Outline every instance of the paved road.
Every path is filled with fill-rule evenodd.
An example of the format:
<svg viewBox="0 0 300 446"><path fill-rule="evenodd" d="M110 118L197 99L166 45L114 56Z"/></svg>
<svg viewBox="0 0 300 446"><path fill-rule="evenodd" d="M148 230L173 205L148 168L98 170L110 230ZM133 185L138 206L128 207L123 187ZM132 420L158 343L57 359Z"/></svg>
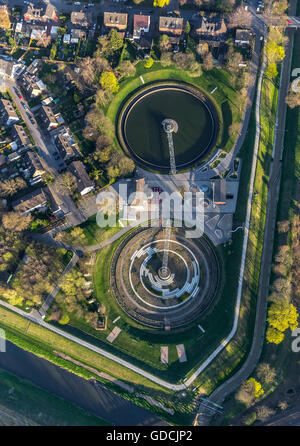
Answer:
<svg viewBox="0 0 300 446"><path fill-rule="evenodd" d="M81 5L79 6L74 5L74 1L66 0L51 0L51 3L60 11L70 13L71 11L85 9L92 9L95 14L99 14L105 11L117 11L126 12L132 14L138 14L142 11L145 13L151 13L152 17L156 18L162 15L162 11L165 12L170 11L179 10L178 1L176 0L171 0L169 4L164 8L155 8L144 5L132 6L125 5L121 2L115 2L107 0L96 3L91 7L87 7L88 3L94 3L87 0L85 1L81 1ZM198 9L190 10L185 10L180 10L181 16L188 20L199 13ZM289 15L288 20L292 22L291 24L287 23L287 27L300 27L300 18ZM24 6L24 0L3 0L4 3L16 6ZM273 20L274 24L278 23L276 17L272 19L269 15L267 19L270 24ZM256 7L249 8L256 14ZM264 15L257 16L262 20L265 20ZM37 0L29 0L35 4L39 1Z"/></svg>
<svg viewBox="0 0 300 446"><path fill-rule="evenodd" d="M263 425L272 426L300 426L300 406L298 405L299 406L292 409L291 409L273 417L263 424Z"/></svg>
<svg viewBox="0 0 300 446"><path fill-rule="evenodd" d="M293 31L287 30L289 40L286 46L286 56L282 64L281 79L278 102L275 135L274 139L273 156L269 185L267 209L265 230L263 251L261 264L260 283L257 304L254 336L249 356L244 364L235 375L218 388L210 395L210 399L214 402L221 404L227 395L234 391L252 372L256 365L260 357L264 339L267 303L273 249L273 245L277 212L277 205L279 196L281 173L281 162L283 146L286 111L286 106L285 99L287 94L290 77L292 53L293 47ZM292 0L291 8L293 12L296 7L296 1Z"/></svg>
<svg viewBox="0 0 300 446"><path fill-rule="evenodd" d="M58 176L58 162L53 158L53 153L57 151L50 135L44 135L34 118L34 123L31 122L27 113L30 113L31 117L33 116L30 110L30 108L25 98L20 99L19 97L21 93L14 81L5 80L5 83L17 106L26 125L32 136L36 146L38 147L38 152L41 158L41 160L46 171L50 173L56 180ZM61 207L64 213L68 214L67 217L71 225L76 225L86 220L85 217L76 206L69 194L58 187L57 183L55 182L49 186L49 189L56 198L57 202ZM27 106L28 111L25 110L23 104Z"/></svg>
<svg viewBox="0 0 300 446"><path fill-rule="evenodd" d="M45 300L42 306L39 310L39 313L41 317L45 316L53 301L57 295L60 289L60 284L65 274L66 274L75 266L79 259L78 253L74 252L72 258L66 267L57 283L56 284Z"/></svg>

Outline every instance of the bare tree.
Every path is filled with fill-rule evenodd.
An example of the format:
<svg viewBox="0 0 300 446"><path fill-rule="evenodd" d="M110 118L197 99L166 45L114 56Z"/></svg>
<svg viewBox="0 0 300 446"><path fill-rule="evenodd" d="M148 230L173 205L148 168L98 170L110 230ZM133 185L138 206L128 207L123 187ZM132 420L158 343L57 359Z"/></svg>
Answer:
<svg viewBox="0 0 300 446"><path fill-rule="evenodd" d="M61 174L56 181L56 186L59 191L63 193L67 192L68 193L72 194L76 191L77 187L77 181L75 176L70 172L66 172L66 173Z"/></svg>
<svg viewBox="0 0 300 446"><path fill-rule="evenodd" d="M4 228L10 231L15 232L20 232L25 230L29 228L32 221L32 217L31 214L24 214L16 212L8 212L2 216L2 224Z"/></svg>
<svg viewBox="0 0 300 446"><path fill-rule="evenodd" d="M250 27L252 22L252 18L251 13L242 6L239 6L235 11L230 14L228 26L231 28L237 28L237 27L241 28L246 28Z"/></svg>
<svg viewBox="0 0 300 446"><path fill-rule="evenodd" d="M262 405L258 407L256 411L257 413L257 419L258 419L262 421L266 420L266 419L275 414L275 411L267 406L266 405Z"/></svg>
<svg viewBox="0 0 300 446"><path fill-rule="evenodd" d="M214 60L212 55L209 51L203 58L203 68L207 71L212 70L214 67Z"/></svg>
<svg viewBox="0 0 300 446"><path fill-rule="evenodd" d="M270 384L275 381L274 380L276 376L276 370L273 368L267 363L260 363L257 369L257 376L263 383L268 384Z"/></svg>

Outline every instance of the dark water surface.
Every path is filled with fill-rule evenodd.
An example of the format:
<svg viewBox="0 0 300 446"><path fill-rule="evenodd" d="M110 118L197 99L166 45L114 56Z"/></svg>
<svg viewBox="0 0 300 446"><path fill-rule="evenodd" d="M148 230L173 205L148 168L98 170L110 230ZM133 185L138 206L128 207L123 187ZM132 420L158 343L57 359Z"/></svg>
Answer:
<svg viewBox="0 0 300 446"><path fill-rule="evenodd" d="M167 167L170 165L168 144L166 135L161 124L166 117L175 120L179 127L178 132L173 134L176 164L178 168L183 167L187 163L191 163L205 153L209 145L213 135L214 122L209 110L201 100L187 91L166 89L155 91L141 98L133 107L128 114L125 129L125 134L127 142L131 149L141 160L159 167Z"/></svg>
<svg viewBox="0 0 300 446"><path fill-rule="evenodd" d="M12 373L21 378L26 379L43 389L76 405L114 425L127 426L151 425L150 426L166 425L166 423L154 415L149 411L130 402L112 392L104 387L96 387L93 383L65 370L46 360L38 357L24 350L9 342L6 343L6 353L0 353L0 368Z"/></svg>

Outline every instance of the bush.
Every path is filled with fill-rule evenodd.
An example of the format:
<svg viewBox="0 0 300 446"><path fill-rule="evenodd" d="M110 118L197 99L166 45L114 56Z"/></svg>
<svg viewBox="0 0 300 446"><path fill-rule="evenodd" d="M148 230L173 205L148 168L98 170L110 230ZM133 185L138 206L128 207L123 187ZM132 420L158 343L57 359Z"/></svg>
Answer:
<svg viewBox="0 0 300 446"><path fill-rule="evenodd" d="M59 321L59 322L61 325L65 325L69 323L70 319L68 315L65 312L61 317Z"/></svg>
<svg viewBox="0 0 300 446"><path fill-rule="evenodd" d="M253 412L252 412L243 417L242 422L244 423L242 424L248 425L252 425L256 420L257 416L255 411Z"/></svg>

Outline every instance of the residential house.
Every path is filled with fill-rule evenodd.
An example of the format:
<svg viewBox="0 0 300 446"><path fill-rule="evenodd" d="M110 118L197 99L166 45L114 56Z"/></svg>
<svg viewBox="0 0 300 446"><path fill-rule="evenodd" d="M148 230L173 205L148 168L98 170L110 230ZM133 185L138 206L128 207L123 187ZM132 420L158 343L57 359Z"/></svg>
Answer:
<svg viewBox="0 0 300 446"><path fill-rule="evenodd" d="M75 177L77 181L77 184L78 190L82 196L94 190L94 184L90 179L88 175L82 162L80 161L73 161L69 166L69 170Z"/></svg>
<svg viewBox="0 0 300 446"><path fill-rule="evenodd" d="M133 35L133 39L140 39L142 35L149 32L150 28L150 16L148 15L139 15L135 14L134 17Z"/></svg>
<svg viewBox="0 0 300 446"><path fill-rule="evenodd" d="M4 59L5 58L0 58L0 78L13 79L17 76L23 71L25 67L22 63L18 63L14 60Z"/></svg>
<svg viewBox="0 0 300 446"><path fill-rule="evenodd" d="M6 30L10 29L11 25L10 17L9 12L7 5L0 5L0 29L4 29Z"/></svg>
<svg viewBox="0 0 300 446"><path fill-rule="evenodd" d="M32 25L31 27L30 23L22 22L18 22L15 27L15 33L18 37L23 38L30 37L32 30Z"/></svg>
<svg viewBox="0 0 300 446"><path fill-rule="evenodd" d="M63 39L63 43L66 44L70 44L71 40L71 35L66 33L65 35L64 33Z"/></svg>
<svg viewBox="0 0 300 446"><path fill-rule="evenodd" d="M80 153L78 145L73 138L71 134L69 129L63 128L61 132L56 136L55 141L56 146L63 160L69 160L79 155Z"/></svg>
<svg viewBox="0 0 300 446"><path fill-rule="evenodd" d="M23 126L14 124L13 127L13 136L16 140L17 144L20 149L26 149L32 146L32 145L28 136L25 131L24 127Z"/></svg>
<svg viewBox="0 0 300 446"><path fill-rule="evenodd" d="M12 202L12 207L14 211L26 214L33 212L35 210L40 209L38 210L46 209L48 201L48 197L45 192L45 189L39 188Z"/></svg>
<svg viewBox="0 0 300 446"><path fill-rule="evenodd" d="M1 154L0 155L0 167L5 166L3 165L7 164L7 157L5 155Z"/></svg>
<svg viewBox="0 0 300 446"><path fill-rule="evenodd" d="M183 18L177 17L169 17L161 16L159 19L159 32L167 34L171 34L180 36L182 34L183 30Z"/></svg>
<svg viewBox="0 0 300 446"><path fill-rule="evenodd" d="M26 69L26 73L28 73L32 75L36 75L38 71L42 68L43 62L42 64L42 60L38 59L34 59L31 63Z"/></svg>
<svg viewBox="0 0 300 446"><path fill-rule="evenodd" d="M3 124L7 126L9 126L11 123L19 121L19 118L15 110L11 101L5 99L1 99L0 102L0 118Z"/></svg>
<svg viewBox="0 0 300 446"><path fill-rule="evenodd" d="M251 30L247 29L238 29L236 30L235 43L234 41L235 46L243 47L248 46L251 44L253 36Z"/></svg>
<svg viewBox="0 0 300 446"><path fill-rule="evenodd" d="M115 28L120 31L125 31L127 28L127 24L128 14L124 13L112 12L104 12L104 26L108 28Z"/></svg>
<svg viewBox="0 0 300 446"><path fill-rule="evenodd" d="M21 86L26 92L29 96L34 97L36 97L42 94L42 92L46 90L46 85L35 75L27 71L19 78L19 82Z"/></svg>
<svg viewBox="0 0 300 446"><path fill-rule="evenodd" d="M29 3L27 10L24 15L24 20L28 22L35 21L47 23L52 22L58 22L59 18L55 7L49 1L40 1L35 4Z"/></svg>
<svg viewBox="0 0 300 446"><path fill-rule="evenodd" d="M87 38L87 32L85 31L86 30L80 29L75 28L71 30L71 34L70 43L78 43L80 39L82 40L86 40Z"/></svg>
<svg viewBox="0 0 300 446"><path fill-rule="evenodd" d="M47 35L47 26L39 25L34 25L31 29L30 38L34 40L39 40L46 37Z"/></svg>
<svg viewBox="0 0 300 446"><path fill-rule="evenodd" d="M31 151L27 151L24 157L24 162L25 168L28 173L27 175L30 177L34 179L40 177L41 177L46 173L42 165L41 160L39 156L36 152Z"/></svg>
<svg viewBox="0 0 300 446"><path fill-rule="evenodd" d="M55 113L51 106L47 105L42 105L41 110L41 117L45 124L48 131L52 129L56 128L61 124L59 123L63 123L63 120L60 114L61 113Z"/></svg>
<svg viewBox="0 0 300 446"><path fill-rule="evenodd" d="M222 14L206 14L202 16L200 14L197 20L194 25L194 32L196 36L203 40L213 41L215 40L225 42L227 34L227 27L224 18Z"/></svg>
<svg viewBox="0 0 300 446"><path fill-rule="evenodd" d="M80 10L82 11L73 11L71 14L71 24L86 28L89 28L90 24L91 26L93 22L93 16L91 12L89 11L85 11L87 12Z"/></svg>
<svg viewBox="0 0 300 446"><path fill-rule="evenodd" d="M10 153L9 152L8 159L9 163L14 162L21 158L21 156L18 152L14 151Z"/></svg>

